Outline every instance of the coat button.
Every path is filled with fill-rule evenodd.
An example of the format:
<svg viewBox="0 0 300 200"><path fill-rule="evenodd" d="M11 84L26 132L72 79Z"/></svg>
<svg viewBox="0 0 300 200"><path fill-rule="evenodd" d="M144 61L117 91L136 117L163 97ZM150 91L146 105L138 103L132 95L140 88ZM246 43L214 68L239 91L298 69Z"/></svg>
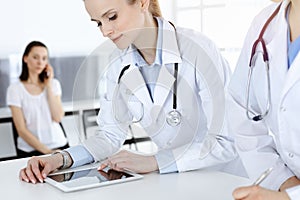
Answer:
<svg viewBox="0 0 300 200"><path fill-rule="evenodd" d="M294 155L293 153L289 153L288 155L291 159L292 157L293 159Z"/></svg>
<svg viewBox="0 0 300 200"><path fill-rule="evenodd" d="M125 94L127 95L131 95L131 91L128 89L126 89Z"/></svg>

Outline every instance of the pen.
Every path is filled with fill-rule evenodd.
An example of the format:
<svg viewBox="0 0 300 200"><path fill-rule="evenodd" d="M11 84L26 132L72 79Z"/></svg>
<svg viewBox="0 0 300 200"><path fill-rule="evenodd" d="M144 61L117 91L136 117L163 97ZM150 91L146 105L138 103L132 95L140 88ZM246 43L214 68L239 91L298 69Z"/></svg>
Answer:
<svg viewBox="0 0 300 200"><path fill-rule="evenodd" d="M264 179L265 181L265 179L270 173L273 169L271 166L270 168L269 168L261 174L261 176L252 184L255 185L259 185Z"/></svg>

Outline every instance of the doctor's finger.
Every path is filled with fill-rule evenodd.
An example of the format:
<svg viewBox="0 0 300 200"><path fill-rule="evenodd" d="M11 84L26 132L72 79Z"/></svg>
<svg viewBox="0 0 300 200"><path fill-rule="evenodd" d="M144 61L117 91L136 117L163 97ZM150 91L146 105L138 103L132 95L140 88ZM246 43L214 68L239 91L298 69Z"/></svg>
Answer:
<svg viewBox="0 0 300 200"><path fill-rule="evenodd" d="M123 158L116 158L112 160L110 159L108 159L108 166L112 169L116 170L117 171L123 171L123 168L121 166L125 165L123 163L122 165L120 164L125 162L125 159Z"/></svg>
<svg viewBox="0 0 300 200"><path fill-rule="evenodd" d="M98 170L102 170L108 166L109 166L108 160L104 160L98 168Z"/></svg>
<svg viewBox="0 0 300 200"><path fill-rule="evenodd" d="M237 200L246 199L244 198L248 197L253 189L253 187L257 187L255 186L248 186L246 187L242 187L238 188L233 191L233 197Z"/></svg>
<svg viewBox="0 0 300 200"><path fill-rule="evenodd" d="M119 162L115 164L114 169L114 170L119 171L125 171L125 169L129 171L133 171L133 168L132 170L128 164L128 162Z"/></svg>
<svg viewBox="0 0 300 200"><path fill-rule="evenodd" d="M109 158L109 163L113 166L117 164L120 166L119 164L122 163L128 163L129 159L128 157L116 157L114 158Z"/></svg>
<svg viewBox="0 0 300 200"><path fill-rule="evenodd" d="M30 168L31 166L31 170L28 170L30 172L32 171L34 176L40 181L38 182L43 182L43 178L41 172L41 167L42 167L40 162L37 157L33 157L29 162L29 167L26 168ZM27 172L27 170L25 171Z"/></svg>
<svg viewBox="0 0 300 200"><path fill-rule="evenodd" d="M27 168L24 168L20 170L19 175L19 179L23 181L27 181L25 182L29 183L29 179L25 172L25 169Z"/></svg>
<svg viewBox="0 0 300 200"><path fill-rule="evenodd" d="M48 175L48 173L49 175L52 170L53 172L53 169L52 169L50 164L45 164L45 165L41 172L42 178L45 179Z"/></svg>
<svg viewBox="0 0 300 200"><path fill-rule="evenodd" d="M37 184L37 179L32 170L30 167L28 167L24 169L24 171L29 180L29 182L31 182L35 184L36 182Z"/></svg>

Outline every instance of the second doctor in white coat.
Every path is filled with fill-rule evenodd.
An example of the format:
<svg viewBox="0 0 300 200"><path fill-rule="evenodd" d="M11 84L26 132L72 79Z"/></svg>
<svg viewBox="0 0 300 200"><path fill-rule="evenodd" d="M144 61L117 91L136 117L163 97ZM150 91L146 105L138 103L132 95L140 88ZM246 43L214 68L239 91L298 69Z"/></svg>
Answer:
<svg viewBox="0 0 300 200"><path fill-rule="evenodd" d="M227 131L225 116L225 100L224 89L229 81L230 72L227 64L213 43L202 35L193 31L174 27L167 21L160 17L160 12L157 0L85 0L85 5L92 20L97 22L104 36L109 37L119 49L123 49L119 57L112 57L112 62L106 73L107 83L107 93L101 97L100 110L98 117L98 123L101 130L96 136L88 138L83 145L76 146L51 156L34 158L30 159L27 166L20 173L20 178L28 182L42 181L49 172L59 168L73 167L92 162L102 160L102 168L108 165L112 168L121 171L125 169L140 173L146 173L158 170L163 173L192 170L203 168L210 168L235 171L235 167L239 167L238 157L234 148L233 142ZM126 138L128 124L133 120L132 116L141 119L140 123L158 147L158 151L153 155L143 155L125 150L118 152L122 146ZM169 125L166 121L167 113L173 109L174 100L177 101L177 110L181 113L182 117L181 123L176 126ZM173 91L175 85L177 85L177 94L174 98ZM178 62L178 75L175 73ZM117 92L120 87L121 94Z"/></svg>
<svg viewBox="0 0 300 200"><path fill-rule="evenodd" d="M264 9L254 20L248 33L235 71L230 82L229 89L232 99L230 111L231 127L236 134L236 146L244 163L244 165L251 179L255 180L262 172L271 167L274 168L269 176L263 181L261 185L269 189L283 191L289 188L300 184L300 151L299 147L300 139L300 125L299 121L300 115L300 62L299 47L293 50L296 54L293 56L287 52L293 48L293 42L298 42L300 33L298 21L294 19L296 9L299 14L299 0L293 1L286 0L282 2L278 13L268 26L263 36L269 56L270 76L270 110L267 116L259 121L255 121L248 119L246 115L247 87L249 65L252 45L259 35L262 28L267 20L280 4L274 4ZM268 90L266 70L261 53L257 58L251 80L250 91L249 112L262 113L266 112L268 97ZM253 189L246 192L246 190L234 193L237 199L259 199L254 194L256 190L254 186ZM294 198L298 199L300 195L299 187L288 190ZM255 52L262 52L261 44ZM276 199L270 196L266 199ZM288 57L292 58L288 63Z"/></svg>

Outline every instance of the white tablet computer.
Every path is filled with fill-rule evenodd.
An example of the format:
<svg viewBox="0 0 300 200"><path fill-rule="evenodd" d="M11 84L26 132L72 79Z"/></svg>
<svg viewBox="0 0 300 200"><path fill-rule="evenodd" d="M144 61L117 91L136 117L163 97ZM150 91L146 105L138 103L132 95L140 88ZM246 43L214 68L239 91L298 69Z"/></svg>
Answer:
<svg viewBox="0 0 300 200"><path fill-rule="evenodd" d="M74 171L60 172L48 175L48 176L45 180L45 182L65 192L69 192L86 189L104 186L136 180L140 179L144 176L129 172L121 172L106 168L102 170L97 170L97 168L91 168L89 169L83 169Z"/></svg>

